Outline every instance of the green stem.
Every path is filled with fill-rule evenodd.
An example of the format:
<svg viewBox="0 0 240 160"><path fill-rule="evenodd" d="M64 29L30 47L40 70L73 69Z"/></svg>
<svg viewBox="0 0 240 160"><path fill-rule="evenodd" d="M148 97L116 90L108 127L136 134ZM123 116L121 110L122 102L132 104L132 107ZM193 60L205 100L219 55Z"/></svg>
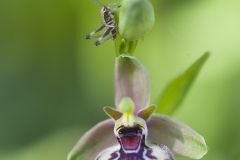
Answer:
<svg viewBox="0 0 240 160"><path fill-rule="evenodd" d="M122 37L118 32L118 34L115 40L115 44L116 56L118 56L122 54L129 53L127 54L133 55L134 52L136 48L138 42L137 40L133 41L125 40L127 39L122 38Z"/></svg>
<svg viewBox="0 0 240 160"><path fill-rule="evenodd" d="M128 54L133 55L134 52L136 48L138 41L139 40L130 41L123 38L119 32L118 31L117 36L115 40L115 46L116 56L120 56L119 55L127 53ZM118 10L116 10L114 11L115 15L115 20L117 23L118 25L119 19L119 15Z"/></svg>

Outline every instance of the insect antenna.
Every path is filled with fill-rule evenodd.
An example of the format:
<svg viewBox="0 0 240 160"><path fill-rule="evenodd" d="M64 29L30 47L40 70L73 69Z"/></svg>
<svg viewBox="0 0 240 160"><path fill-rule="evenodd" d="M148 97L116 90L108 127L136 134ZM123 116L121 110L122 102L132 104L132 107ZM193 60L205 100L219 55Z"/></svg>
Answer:
<svg viewBox="0 0 240 160"><path fill-rule="evenodd" d="M100 1L99 0L95 0L100 6L105 7L106 5Z"/></svg>

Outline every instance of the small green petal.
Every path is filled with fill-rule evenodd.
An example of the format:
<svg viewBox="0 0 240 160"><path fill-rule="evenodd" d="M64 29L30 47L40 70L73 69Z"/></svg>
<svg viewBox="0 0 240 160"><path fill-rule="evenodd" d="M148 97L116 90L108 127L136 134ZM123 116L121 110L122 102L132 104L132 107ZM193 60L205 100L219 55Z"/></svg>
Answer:
<svg viewBox="0 0 240 160"><path fill-rule="evenodd" d="M116 109L109 106L105 106L103 109L106 114L111 118L114 120L116 120L122 117L122 113L116 110Z"/></svg>
<svg viewBox="0 0 240 160"><path fill-rule="evenodd" d="M137 114L139 117L145 120L148 120L156 109L156 105L152 105L150 106L145 108L139 111Z"/></svg>
<svg viewBox="0 0 240 160"><path fill-rule="evenodd" d="M118 144L113 132L114 126L114 121L110 119L98 123L95 127L94 127L84 134L73 148L69 154L67 160L94 160L99 153L104 149L114 145Z"/></svg>
<svg viewBox="0 0 240 160"><path fill-rule="evenodd" d="M195 131L188 126L177 120L169 117L167 116L156 114L157 115L153 115L149 123L149 134L148 138L150 142L160 144L166 145L175 155L186 157L194 159L201 159L207 152L207 146L205 141L203 137Z"/></svg>

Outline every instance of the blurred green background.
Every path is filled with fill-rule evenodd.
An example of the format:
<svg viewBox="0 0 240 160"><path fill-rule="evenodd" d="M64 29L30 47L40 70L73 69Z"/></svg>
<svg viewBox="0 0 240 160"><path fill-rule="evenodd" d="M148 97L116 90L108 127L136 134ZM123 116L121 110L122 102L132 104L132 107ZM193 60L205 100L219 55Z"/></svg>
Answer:
<svg viewBox="0 0 240 160"><path fill-rule="evenodd" d="M85 41L84 36L95 28L101 21L99 12L100 7L92 0L0 0L0 160L65 160L67 154L81 134L97 122L108 117L102 111L102 105L114 105L113 70L115 53L113 43L110 41L99 47L95 47L92 41ZM185 101L173 116L183 121L205 136L210 152L202 159L207 160L235 160L240 159L240 75L240 0L153 0L156 16L156 23L154 29L140 42L135 55L141 60L148 70L151 82L152 101L154 100L167 83L181 73L202 54L206 51L211 51L212 55L205 65Z"/></svg>

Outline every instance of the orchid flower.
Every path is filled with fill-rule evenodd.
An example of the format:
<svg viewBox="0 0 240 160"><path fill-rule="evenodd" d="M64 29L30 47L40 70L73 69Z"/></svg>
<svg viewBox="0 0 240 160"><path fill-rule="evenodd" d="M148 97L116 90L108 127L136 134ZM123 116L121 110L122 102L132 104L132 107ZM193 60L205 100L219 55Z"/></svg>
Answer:
<svg viewBox="0 0 240 160"><path fill-rule="evenodd" d="M207 146L203 137L195 131L185 124L179 121L161 113L169 114L173 112L180 104L207 58L209 53L205 54L199 59L186 71L169 84L159 98L155 105L150 103L150 95L149 82L147 72L141 62L132 56L138 42L146 33L150 31L154 24L155 20L153 6L149 0L122 0L115 10L111 10L111 8L97 0L102 7L101 14L103 18L101 25L97 29L86 36L87 39L95 38L95 34L105 29L94 44L99 45L110 39L115 40L116 55L115 68L115 107L104 107L103 110L110 118L99 123L84 134L71 151L68 156L68 160L174 160L176 155L196 159L201 159L207 152Z"/></svg>
<svg viewBox="0 0 240 160"><path fill-rule="evenodd" d="M122 54L116 58L115 67L115 107L104 107L104 111L110 118L99 123L84 134L77 143L69 154L68 156L68 160L174 160L176 155L195 159L200 159L207 153L207 146L203 137L195 131L185 124L169 116L160 114L154 111L159 110L156 105L150 105L150 95L149 82L146 70L139 60L128 54Z"/></svg>

